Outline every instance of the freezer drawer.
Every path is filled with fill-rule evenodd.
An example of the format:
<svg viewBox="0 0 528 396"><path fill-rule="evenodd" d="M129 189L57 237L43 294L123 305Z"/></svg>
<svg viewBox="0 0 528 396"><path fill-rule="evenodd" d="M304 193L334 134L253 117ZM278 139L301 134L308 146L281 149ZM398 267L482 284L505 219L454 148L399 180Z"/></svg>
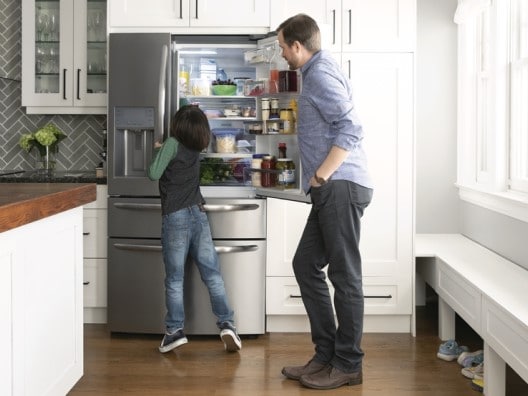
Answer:
<svg viewBox="0 0 528 396"><path fill-rule="evenodd" d="M108 325L111 332L160 334L164 332L165 300L164 291L164 269L161 251L161 244L159 240L110 238L109 247L108 282ZM228 240L215 240L215 245L219 254L221 269L230 303L235 312L235 320L239 334L263 334L265 330L265 241L261 240L238 241ZM201 280L196 267L190 259L186 266L186 273L184 297L186 317L185 330L186 334L218 334L207 291Z"/></svg>
<svg viewBox="0 0 528 396"><path fill-rule="evenodd" d="M208 198L205 205L214 239L266 239L266 199L232 199ZM160 238L161 228L161 206L159 198L124 198L110 197L108 203L108 235L112 237L135 238Z"/></svg>

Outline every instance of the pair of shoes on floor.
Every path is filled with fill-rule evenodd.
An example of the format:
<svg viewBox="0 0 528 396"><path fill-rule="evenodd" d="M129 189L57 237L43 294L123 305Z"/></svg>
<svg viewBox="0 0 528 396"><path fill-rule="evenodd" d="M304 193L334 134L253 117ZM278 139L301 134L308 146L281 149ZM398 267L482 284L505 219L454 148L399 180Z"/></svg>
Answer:
<svg viewBox="0 0 528 396"><path fill-rule="evenodd" d="M471 385L472 389L473 389L479 392L483 393L484 385L484 380L482 379L473 379Z"/></svg>
<svg viewBox="0 0 528 396"><path fill-rule="evenodd" d="M455 340L448 340L440 345L439 349L437 353L437 357L441 359L446 361L450 361L457 360L462 353L469 351L468 347L464 346L459 346Z"/></svg>
<svg viewBox="0 0 528 396"><path fill-rule="evenodd" d="M240 338L237 332L235 327L229 322L224 322L219 325L220 331L220 337L224 344L225 350L229 352L234 352L239 351L242 347L242 343Z"/></svg>
<svg viewBox="0 0 528 396"><path fill-rule="evenodd" d="M326 390L333 389L346 385L357 385L362 383L362 370L350 373L346 373L334 367L330 364L322 364L312 359L308 363L303 366L290 366L282 368L282 374L291 379L298 379L303 386L314 389Z"/></svg>
<svg viewBox="0 0 528 396"><path fill-rule="evenodd" d="M229 322L223 322L220 326L220 337L223 341L225 350L229 352L234 352L240 350L242 346L241 340L237 333L236 328ZM189 342L182 329L179 329L170 335L169 333L165 334L159 347L159 351L162 353L166 353Z"/></svg>
<svg viewBox="0 0 528 396"><path fill-rule="evenodd" d="M478 365L483 362L484 359L483 350L476 350L478 351L470 352L462 352L457 359L458 364L465 368L470 367L477 365Z"/></svg>
<svg viewBox="0 0 528 396"><path fill-rule="evenodd" d="M159 347L159 351L162 353L166 353L178 347L187 343L188 341L182 329L177 329L174 333L170 334L165 334Z"/></svg>
<svg viewBox="0 0 528 396"><path fill-rule="evenodd" d="M483 379L484 375L484 362L481 363L475 366L469 367L463 367L461 371L462 375L470 379Z"/></svg>

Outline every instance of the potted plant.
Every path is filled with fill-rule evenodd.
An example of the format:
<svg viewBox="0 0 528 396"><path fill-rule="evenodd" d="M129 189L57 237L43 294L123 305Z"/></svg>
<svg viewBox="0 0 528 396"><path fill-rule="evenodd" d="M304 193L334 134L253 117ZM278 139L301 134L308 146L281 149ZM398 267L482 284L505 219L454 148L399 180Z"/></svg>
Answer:
<svg viewBox="0 0 528 396"><path fill-rule="evenodd" d="M32 133L27 133L22 135L19 141L20 147L29 153L35 148L38 150L39 156L37 160L40 169L47 170L53 170L55 165L54 155L58 152L58 143L63 139L67 137L56 125L50 123L45 126Z"/></svg>

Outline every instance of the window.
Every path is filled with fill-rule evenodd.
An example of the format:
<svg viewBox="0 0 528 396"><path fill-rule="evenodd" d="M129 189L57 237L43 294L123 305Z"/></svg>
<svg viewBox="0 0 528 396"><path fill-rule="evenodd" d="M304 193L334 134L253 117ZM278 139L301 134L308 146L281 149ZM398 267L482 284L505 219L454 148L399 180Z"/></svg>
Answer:
<svg viewBox="0 0 528 396"><path fill-rule="evenodd" d="M524 0L460 0L454 20L458 25L458 123L458 186L461 199L528 222L528 2Z"/></svg>
<svg viewBox="0 0 528 396"><path fill-rule="evenodd" d="M528 88L528 2L520 0L512 1L511 24L511 129L510 188L516 191L528 192Z"/></svg>

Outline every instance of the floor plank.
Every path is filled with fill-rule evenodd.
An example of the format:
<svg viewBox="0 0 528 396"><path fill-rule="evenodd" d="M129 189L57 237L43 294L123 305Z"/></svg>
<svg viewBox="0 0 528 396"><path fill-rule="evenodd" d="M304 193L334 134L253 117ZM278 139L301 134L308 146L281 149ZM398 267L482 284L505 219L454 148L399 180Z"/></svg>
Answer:
<svg viewBox="0 0 528 396"><path fill-rule="evenodd" d="M322 392L302 387L297 381L288 380L281 375L283 365L302 364L310 358L313 352L309 334L299 333L272 333L253 338L243 338L243 349L238 353L225 353L219 337L189 337L189 343L170 353L160 354L158 350L160 336L110 334L104 325L85 325L85 374L69 395L130 395L240 396L257 395L289 396L314 394ZM325 393L335 395L385 396L432 395L466 396L479 393L471 389L471 382L460 374L461 367L455 362L446 362L437 358L436 354L440 341L437 336L436 307L434 303L418 308L417 337L413 338L410 334L365 334L363 338L363 348L366 353L364 363L364 384L352 387L347 386ZM457 341L473 350L482 348L482 341L464 322L457 318ZM528 395L528 386L509 369L507 396Z"/></svg>

